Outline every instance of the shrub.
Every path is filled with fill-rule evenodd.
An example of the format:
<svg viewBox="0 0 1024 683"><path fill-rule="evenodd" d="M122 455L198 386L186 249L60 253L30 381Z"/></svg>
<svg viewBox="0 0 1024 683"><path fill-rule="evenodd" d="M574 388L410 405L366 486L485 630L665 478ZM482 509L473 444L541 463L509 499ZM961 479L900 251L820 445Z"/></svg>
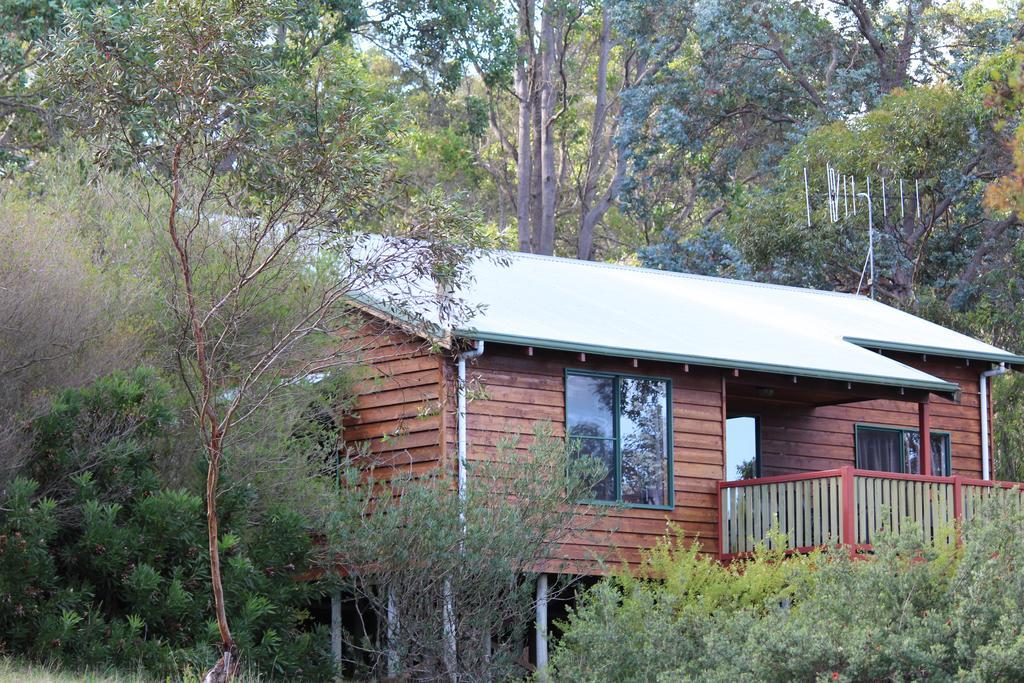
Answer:
<svg viewBox="0 0 1024 683"><path fill-rule="evenodd" d="M587 592L570 615L552 654L551 675L554 680L732 681L737 680L777 681L1021 680L1024 675L1024 572L1019 571L1024 561L1024 516L1015 508L992 500L986 514L963 526L963 544L923 545L914 529L880 539L872 555L854 560L839 548L792 559L762 548L752 558L726 567L676 542L664 545L649 556L641 573L625 572L603 581Z"/></svg>
<svg viewBox="0 0 1024 683"><path fill-rule="evenodd" d="M470 460L463 496L441 469L417 478L407 475L385 479L390 472L358 469L359 461L342 471L349 488L328 531L328 541L348 570L341 580L342 589L357 599L361 622L383 624L377 635L362 628L346 634L345 652L355 655L350 663L359 675L377 679L388 674L415 681L508 680L522 676L522 645L534 615L535 575L540 566L561 574L568 564L558 546L586 526L574 502L590 492L604 470L595 462L570 456L563 439L553 438L549 425L539 425L528 445L514 439L502 440L491 454ZM566 586L557 582L550 592L555 596Z"/></svg>
<svg viewBox="0 0 1024 683"><path fill-rule="evenodd" d="M2 652L71 667L143 669L162 676L176 676L188 666L201 666L213 659L217 633L212 617L203 498L189 491L163 488L154 466L173 421L167 386L150 370L140 369L130 374L116 373L84 389L64 392L32 427L32 460L0 497L0 628ZM312 548L304 518L277 505L256 504L254 490L238 486L225 495L222 547L226 590L239 645L263 673L286 678L321 678L331 675L326 635L307 628L307 606L318 595L319 587L293 578L309 564Z"/></svg>

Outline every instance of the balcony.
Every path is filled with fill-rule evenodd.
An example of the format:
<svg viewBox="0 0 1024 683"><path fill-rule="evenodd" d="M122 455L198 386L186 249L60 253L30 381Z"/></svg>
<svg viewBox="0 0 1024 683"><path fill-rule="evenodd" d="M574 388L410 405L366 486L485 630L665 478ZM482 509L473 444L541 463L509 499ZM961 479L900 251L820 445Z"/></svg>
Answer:
<svg viewBox="0 0 1024 683"><path fill-rule="evenodd" d="M928 542L952 540L956 522L973 517L983 500L993 495L1009 498L1021 506L1020 484L971 479L958 476L942 477L888 473L844 467L839 469L792 475L718 483L720 521L719 556L725 560L750 554L757 544L766 540L770 529L777 529L785 538L783 550L790 552L806 552L817 547L838 544L851 545L854 550L870 550L873 540L882 529L898 530L903 526L915 524Z"/></svg>

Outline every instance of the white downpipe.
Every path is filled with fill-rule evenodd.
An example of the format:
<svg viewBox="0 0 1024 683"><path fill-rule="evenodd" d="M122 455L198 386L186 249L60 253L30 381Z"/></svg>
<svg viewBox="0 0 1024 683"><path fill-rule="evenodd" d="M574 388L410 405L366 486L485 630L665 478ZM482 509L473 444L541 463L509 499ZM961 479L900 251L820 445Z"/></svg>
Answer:
<svg viewBox="0 0 1024 683"><path fill-rule="evenodd" d="M459 510L460 522L464 535L466 531L465 503L467 492L467 418L466 360L477 358L484 353L484 340L477 340L473 349L457 354L457 467ZM454 598L450 578L446 578L443 587L443 601L442 612L445 647L445 665L452 680L457 679L457 641Z"/></svg>
<svg viewBox="0 0 1024 683"><path fill-rule="evenodd" d="M464 502L466 494L467 458L467 408L466 385L466 360L480 357L484 352L485 345L483 340L477 340L474 349L458 354L457 385L457 424L458 482L458 493L460 502ZM465 525L465 516L464 511L460 509L460 519Z"/></svg>
<svg viewBox="0 0 1024 683"><path fill-rule="evenodd" d="M988 480L992 478L990 463L990 443L989 404L990 400L988 388L988 378L1007 374L1006 364L1001 363L997 368L980 373L980 400L981 422L982 462L982 480Z"/></svg>

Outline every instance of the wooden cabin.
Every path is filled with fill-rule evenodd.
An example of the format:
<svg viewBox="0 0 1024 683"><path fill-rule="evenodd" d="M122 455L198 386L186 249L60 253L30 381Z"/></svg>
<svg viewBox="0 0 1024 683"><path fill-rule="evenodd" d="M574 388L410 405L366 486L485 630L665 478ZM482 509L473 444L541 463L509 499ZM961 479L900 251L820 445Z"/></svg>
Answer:
<svg viewBox="0 0 1024 683"><path fill-rule="evenodd" d="M911 517L933 536L970 511L983 491L1004 486L992 481L990 377L1024 366L1024 358L861 296L523 254L506 254L501 262L483 258L473 265L473 283L458 294L480 309L468 321L441 331L442 344L431 347L389 308L363 300L370 317L363 334L375 339L369 359L383 379L367 387L344 429L347 441L368 441L372 452L413 471L446 466L456 475L461 463L487 456L504 436L522 434L524 447L537 422L550 422L556 435L579 439L580 450L607 463L607 474L580 509L602 508L593 531L563 545L561 558L577 573L600 573L602 560L634 562L663 537L670 523L699 538L705 549L726 558L750 551L773 524L787 537L787 548L795 550L837 541L864 547L877 530ZM472 380L483 386L485 397L460 403L460 389Z"/></svg>

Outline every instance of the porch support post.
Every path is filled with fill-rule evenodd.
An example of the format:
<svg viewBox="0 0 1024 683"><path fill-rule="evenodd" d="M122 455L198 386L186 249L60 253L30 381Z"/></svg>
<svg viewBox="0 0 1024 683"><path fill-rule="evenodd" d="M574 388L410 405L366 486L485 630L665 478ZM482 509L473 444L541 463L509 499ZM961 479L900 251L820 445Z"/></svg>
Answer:
<svg viewBox="0 0 1024 683"><path fill-rule="evenodd" d="M844 543L848 546L851 557L855 557L857 544L856 534L854 468L846 466L841 469L841 489L842 493L841 500L842 504L841 513L841 527Z"/></svg>
<svg viewBox="0 0 1024 683"><path fill-rule="evenodd" d="M457 633L455 602L450 578L445 578L443 588L443 601L442 610L444 645L444 663L447 670L449 680L454 681L458 680Z"/></svg>
<svg viewBox="0 0 1024 683"><path fill-rule="evenodd" d="M544 672L548 662L548 577L546 573L540 573L537 578L535 607L536 611L535 629L536 633L535 639L536 667L538 672Z"/></svg>
<svg viewBox="0 0 1024 683"><path fill-rule="evenodd" d="M386 658L387 676L392 679L398 676L400 667L399 650L400 613L393 588L389 586L387 590L386 601Z"/></svg>
<svg viewBox="0 0 1024 683"><path fill-rule="evenodd" d="M728 532L728 528L726 515L722 505L722 495L723 481L717 482L717 514L719 523L718 534L718 548L719 560L721 560L725 554L725 549L726 535Z"/></svg>
<svg viewBox="0 0 1024 683"><path fill-rule="evenodd" d="M330 632L332 657L336 667L340 671L342 664L342 607L341 592L340 589L333 592L331 598L331 628Z"/></svg>
<svg viewBox="0 0 1024 683"><path fill-rule="evenodd" d="M921 474L928 476L933 474L932 469L931 444L930 440L931 426L930 404L926 401L922 401L919 405L919 426L920 444L919 448L920 470Z"/></svg>

